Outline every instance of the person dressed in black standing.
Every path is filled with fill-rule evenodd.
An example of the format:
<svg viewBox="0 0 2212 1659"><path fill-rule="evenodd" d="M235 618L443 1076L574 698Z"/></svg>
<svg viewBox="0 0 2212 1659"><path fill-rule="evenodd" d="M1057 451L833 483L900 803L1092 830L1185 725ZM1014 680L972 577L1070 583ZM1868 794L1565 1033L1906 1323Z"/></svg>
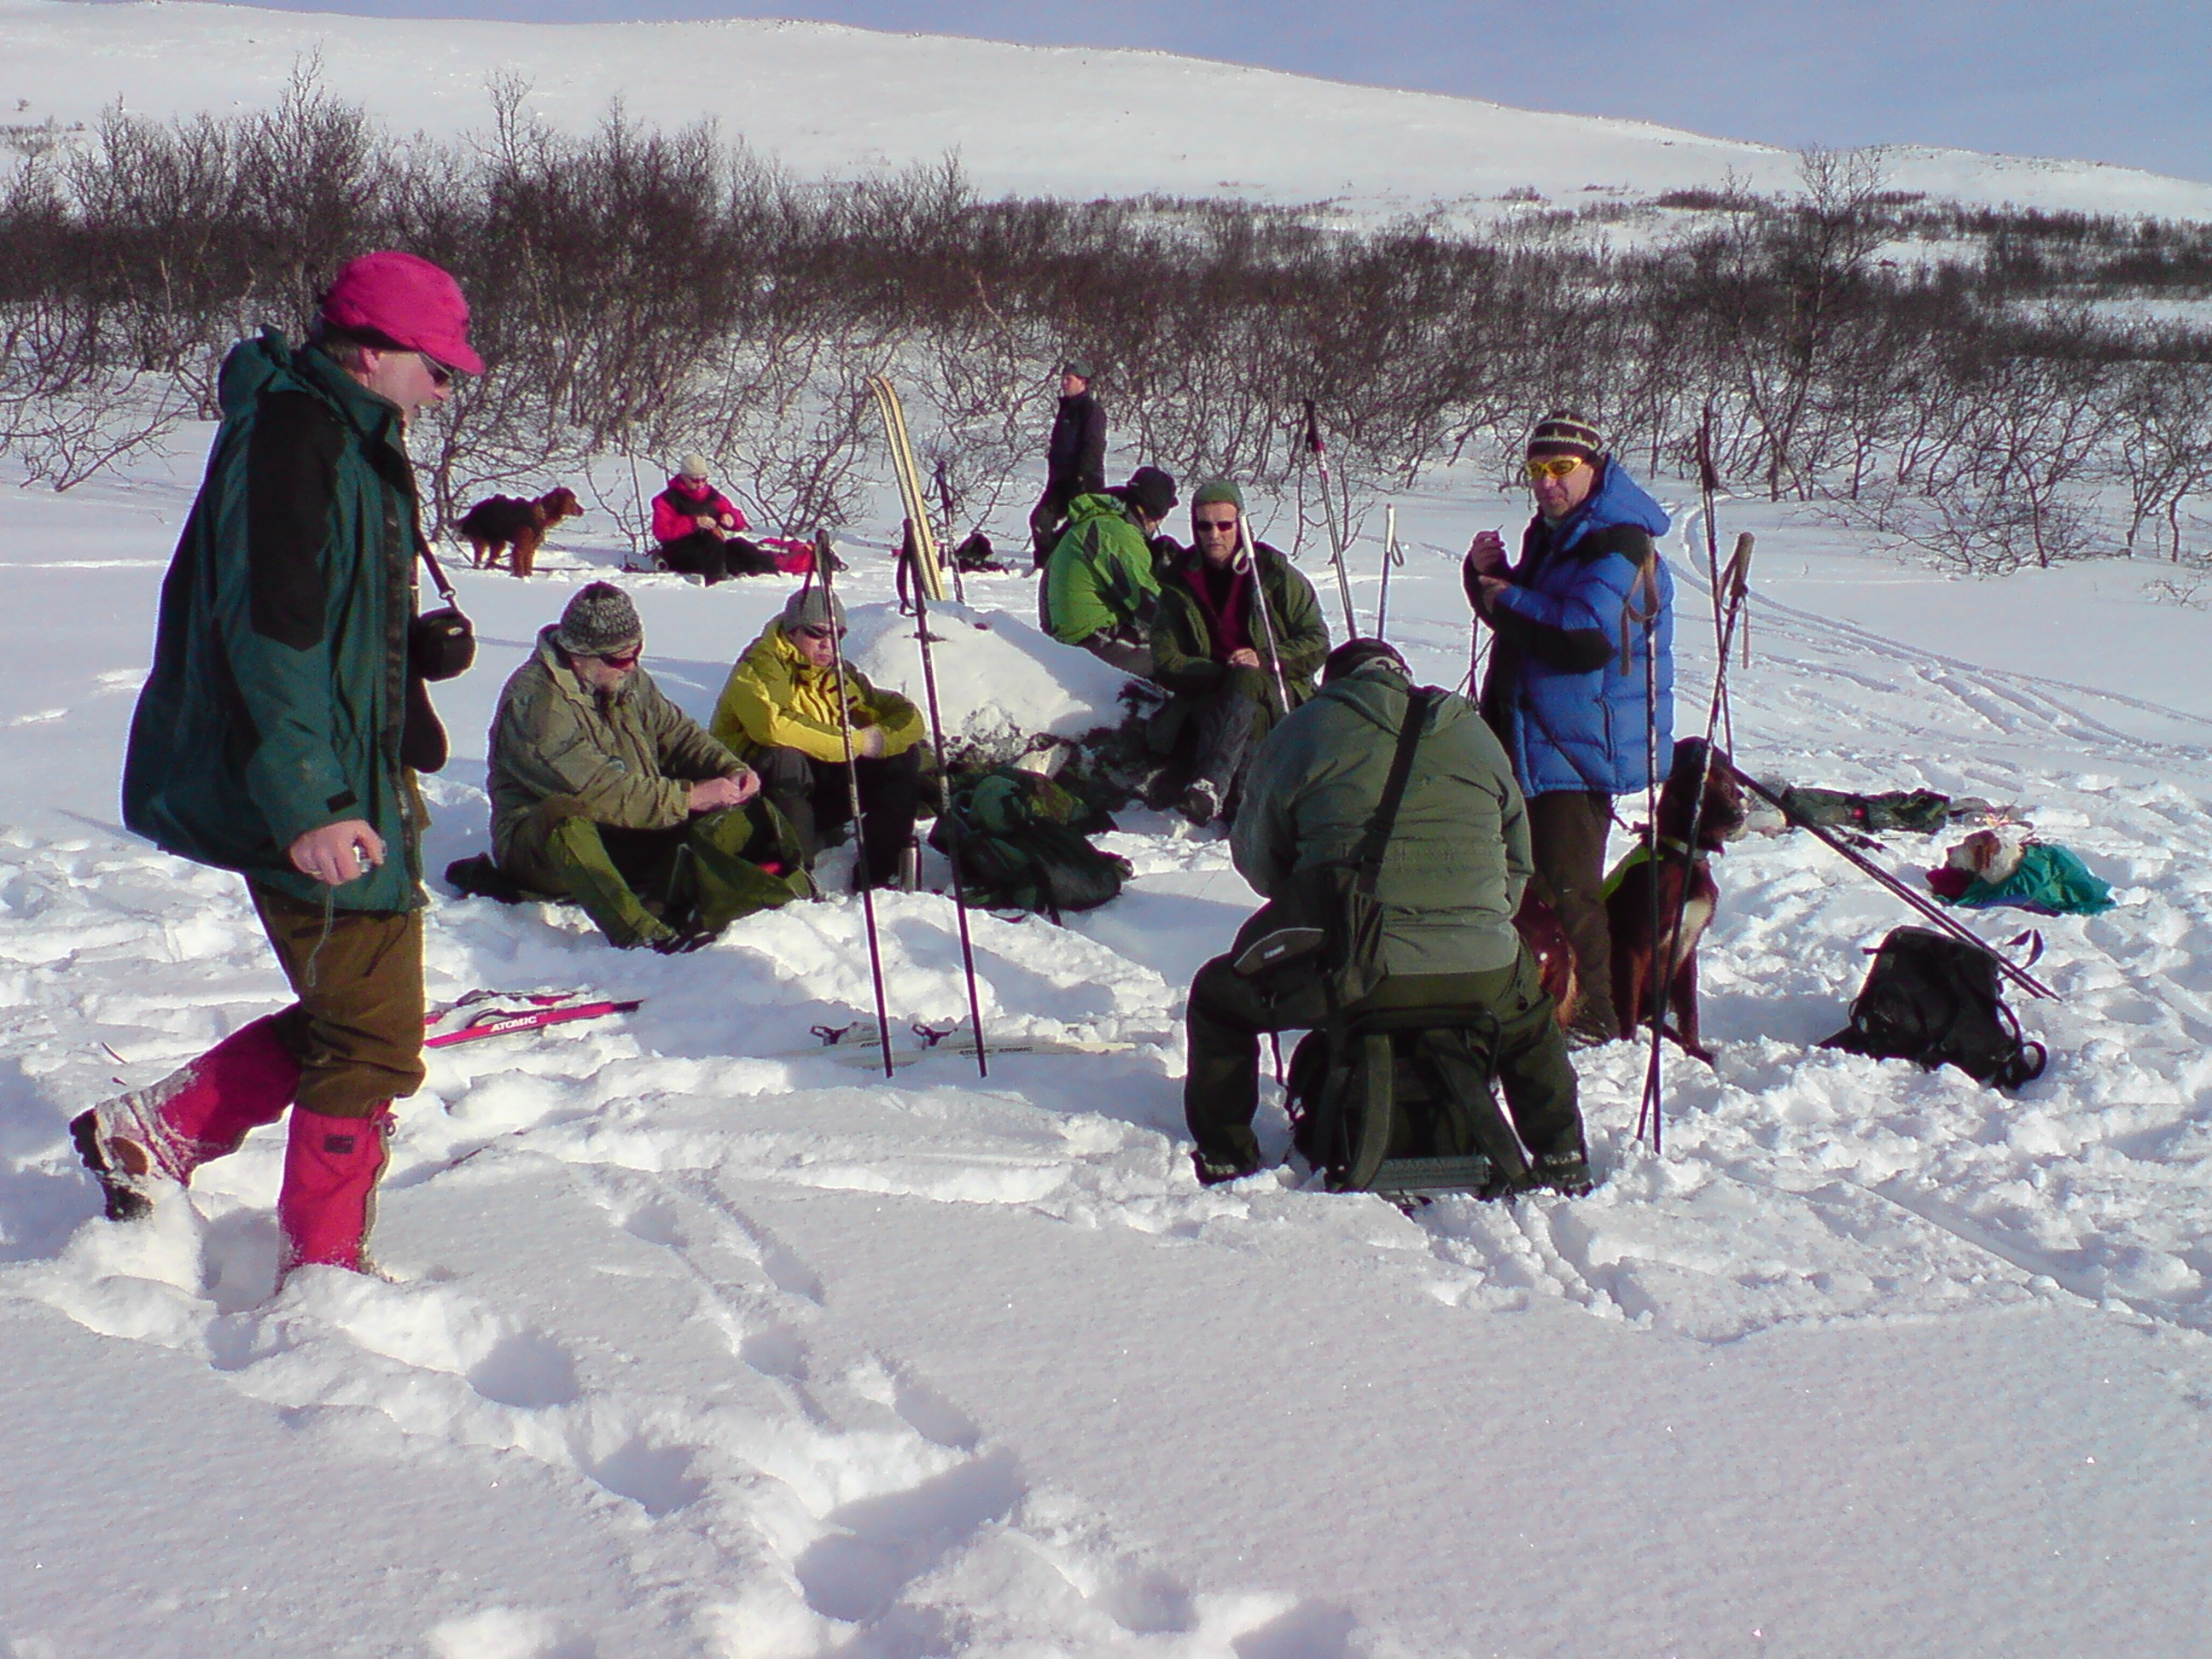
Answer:
<svg viewBox="0 0 2212 1659"><path fill-rule="evenodd" d="M1048 559L1070 503L1079 496L1103 490L1107 422L1104 409L1090 389L1095 377L1089 360L1072 359L1064 364L1060 377L1061 394L1048 445L1048 477L1046 488L1030 517L1035 565L1041 569Z"/></svg>

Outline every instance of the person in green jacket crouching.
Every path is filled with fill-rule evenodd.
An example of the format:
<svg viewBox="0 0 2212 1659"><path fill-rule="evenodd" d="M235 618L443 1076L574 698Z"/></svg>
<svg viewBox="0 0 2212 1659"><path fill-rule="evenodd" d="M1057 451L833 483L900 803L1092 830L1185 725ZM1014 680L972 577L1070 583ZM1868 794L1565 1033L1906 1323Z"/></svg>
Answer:
<svg viewBox="0 0 2212 1659"><path fill-rule="evenodd" d="M1153 538L1176 501L1176 480L1159 468L1139 467L1124 486L1078 497L1068 507L1068 520L1045 568L1040 605L1048 630L1061 643L1079 646L1129 675L1151 679L1154 672L1149 630L1160 586Z"/></svg>
<svg viewBox="0 0 2212 1659"><path fill-rule="evenodd" d="M574 594L558 623L540 631L536 651L504 686L489 737L493 853L501 873L521 888L575 899L615 945L677 952L701 946L735 919L811 893L797 836L760 793L761 781L750 767L666 699L641 665L643 627L629 597L610 583L592 582Z"/></svg>
<svg viewBox="0 0 2212 1659"><path fill-rule="evenodd" d="M1314 695L1314 678L1330 647L1314 587L1281 552L1264 543L1255 543L1249 561L1243 556L1243 491L1230 480L1214 478L1200 486L1192 497L1191 522L1196 545L1171 566L1163 580L1151 631L1154 679L1175 693L1174 701L1153 720L1149 733L1156 753L1166 756L1191 737L1195 763L1180 806L1189 821L1202 827L1231 808L1250 754L1283 714Z"/></svg>
<svg viewBox="0 0 2212 1659"><path fill-rule="evenodd" d="M1492 1066L1537 1182L1571 1193L1590 1185L1576 1081L1549 997L1511 920L1533 867L1524 805L1503 747L1468 702L1436 691L1374 888L1382 919L1382 983L1365 1001L1375 1007L1486 1007L1500 1022ZM1249 946L1284 926L1272 902L1287 896L1296 871L1355 858L1380 805L1413 691L1405 661L1382 641L1355 640L1329 654L1318 695L1282 720L1254 758L1231 843L1235 866L1269 902L1246 921L1230 952L1202 965L1189 991L1185 1106L1199 1181L1207 1186L1256 1172L1261 1155L1251 1126L1257 1105L1258 1035L1264 1031L1318 1029L1328 1016L1321 951L1258 975L1239 975L1235 963Z"/></svg>

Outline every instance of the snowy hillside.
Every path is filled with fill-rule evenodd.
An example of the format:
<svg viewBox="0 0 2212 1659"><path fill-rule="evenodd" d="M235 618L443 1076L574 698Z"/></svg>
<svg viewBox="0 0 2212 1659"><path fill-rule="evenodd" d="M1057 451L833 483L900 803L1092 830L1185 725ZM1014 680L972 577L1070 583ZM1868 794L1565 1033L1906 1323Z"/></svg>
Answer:
<svg viewBox="0 0 2212 1659"><path fill-rule="evenodd" d="M1755 191L1787 191L1796 182L1792 153L1636 122L1535 112L1475 100L1373 88L1151 52L1029 46L774 21L573 26L362 19L149 0L120 5L0 0L0 106L14 124L89 121L112 102L156 118L268 106L303 59L319 54L326 85L405 131L448 134L487 125L487 81L496 73L527 82L535 112L566 129L592 125L618 96L635 117L671 128L708 116L805 175L848 176L935 161L951 150L984 194L1238 196L1286 204L1327 201L1361 218L1492 201L1514 191L1575 204L1737 180ZM1891 156L1889 187L1947 198L2087 211L2212 218L2212 185L2102 165L1913 148Z"/></svg>
<svg viewBox="0 0 2212 1659"><path fill-rule="evenodd" d="M441 898L430 915L431 992L574 987L647 1000L629 1018L441 1052L401 1124L378 1241L395 1283L307 1273L271 1297L280 1137L264 1132L142 1230L111 1228L65 1146L66 1118L115 1085L150 1079L283 996L237 884L160 856L115 827L114 772L161 568L199 465L188 447L166 469L0 501L11 672L0 697L0 1416L12 1452L0 1469L0 1652L464 1656L1121 1654L1157 1656L2196 1654L2212 1620L2212 1263L2211 689L2197 613L2150 602L2138 567L2075 568L2041 584L1952 581L1888 564L1768 510L1724 507L1725 526L1761 532L1753 664L1739 678L1740 750L1758 772L1848 787L1936 787L2011 803L2117 884L2120 909L2043 924L2058 1003L2020 1006L2053 1064L2014 1100L1944 1075L1817 1051L1899 908L1803 836L1750 838L1729 853L1704 975L1717 1072L1672 1060L1666 1158L1631 1140L1641 1052L1604 1050L1582 1068L1601 1188L1588 1200L1443 1201L1422 1216L1298 1189L1287 1172L1206 1193L1190 1180L1178 1106L1182 989L1252 902L1217 835L1136 811L1112 842L1139 870L1124 897L1068 929L981 918L976 936L991 1031L1121 1043L1097 1055L922 1060L887 1085L809 1042L868 1006L858 904L841 898L741 925L706 953L672 961L611 953L570 914ZM444 696L458 757L434 787L432 867L483 843L481 736L500 682L575 583L617 562L619 538L586 519L543 555L538 581L465 575L485 657ZM1521 510L1474 487L1403 504L1413 560L1392 586L1393 629L1435 680L1465 672L1456 548ZM781 595L775 580L698 587L635 577L659 682L696 713ZM963 1009L948 903L915 896L884 905L894 1018L949 1024ZM951 678L1005 674L1030 590L1017 576L977 580ZM853 546L854 601L884 601L890 495ZM1686 702L1711 673L1699 597L1684 580ZM1891 836L1886 860L1909 874L1940 841ZM863 613L878 665L899 670L886 612Z"/></svg>

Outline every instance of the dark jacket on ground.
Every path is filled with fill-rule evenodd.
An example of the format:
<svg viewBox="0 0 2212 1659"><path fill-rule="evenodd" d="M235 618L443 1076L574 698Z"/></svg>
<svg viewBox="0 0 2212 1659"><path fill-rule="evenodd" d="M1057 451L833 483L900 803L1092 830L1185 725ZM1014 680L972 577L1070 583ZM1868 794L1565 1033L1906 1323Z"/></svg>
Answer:
<svg viewBox="0 0 2212 1659"><path fill-rule="evenodd" d="M1060 398L1048 444L1047 495L1064 504L1082 495L1103 489L1107 425L1105 410L1089 390L1074 396Z"/></svg>
<svg viewBox="0 0 2212 1659"><path fill-rule="evenodd" d="M420 907L420 801L401 757L418 518L399 409L360 385L319 348L294 348L273 330L232 349L220 376L223 422L161 592L153 664L134 716L122 782L125 823L173 854L240 872L290 897L347 910L397 912ZM384 864L331 890L292 867L288 850L301 834L353 817L367 821L387 845Z"/></svg>
<svg viewBox="0 0 2212 1659"><path fill-rule="evenodd" d="M1470 703L1447 693L1431 712L1376 887L1383 914L1383 964L1391 975L1479 973L1504 968L1516 960L1520 946L1511 921L1533 866L1523 800L1500 744ZM1244 805L1232 826L1231 849L1236 867L1263 896L1280 896L1294 870L1355 855L1379 803L1410 696L1405 680L1385 669L1371 668L1328 685L1279 724L1255 757L1246 777Z"/></svg>
<svg viewBox="0 0 2212 1659"><path fill-rule="evenodd" d="M1662 775L1671 757L1673 582L1663 557L1653 559L1656 595L1638 580L1639 566L1670 524L1665 511L1609 456L1601 460L1601 477L1583 505L1554 525L1535 517L1524 533L1521 558L1510 572L1510 586L1493 604L1497 644L1481 693L1481 710L1511 754L1520 787L1528 795L1563 792L1623 793L1644 787L1650 775L1649 723L1656 718ZM1638 617L1656 602L1656 707L1647 708L1644 629Z"/></svg>
<svg viewBox="0 0 2212 1659"><path fill-rule="evenodd" d="M689 821L689 783L739 773L739 758L663 696L641 665L610 696L584 687L553 644L556 624L541 629L536 650L503 687L489 736L489 791L493 806L491 837L495 857L505 861L517 830L532 807L552 796L573 796L581 802L592 823L643 831L674 828Z"/></svg>

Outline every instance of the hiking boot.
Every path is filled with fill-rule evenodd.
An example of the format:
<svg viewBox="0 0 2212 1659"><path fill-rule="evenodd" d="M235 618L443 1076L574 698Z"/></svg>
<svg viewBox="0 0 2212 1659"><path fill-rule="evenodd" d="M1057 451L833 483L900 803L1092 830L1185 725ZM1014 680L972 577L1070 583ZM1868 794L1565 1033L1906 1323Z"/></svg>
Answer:
<svg viewBox="0 0 2212 1659"><path fill-rule="evenodd" d="M691 953L712 943L719 935L719 930L694 927L668 931L665 937L641 941L656 953L671 956Z"/></svg>
<svg viewBox="0 0 2212 1659"><path fill-rule="evenodd" d="M111 1129L104 1133L98 1107L78 1115L70 1124L70 1132L81 1160L102 1188L106 1218L116 1222L132 1222L149 1215L153 1207L152 1192L165 1180L143 1142Z"/></svg>
<svg viewBox="0 0 2212 1659"><path fill-rule="evenodd" d="M1222 802L1217 788L1210 781L1200 779L1192 783L1183 794L1180 802L1180 811L1194 825L1202 828L1212 823L1220 814Z"/></svg>
<svg viewBox="0 0 2212 1659"><path fill-rule="evenodd" d="M1194 1150L1192 1156L1197 1178L1202 1187L1211 1187L1245 1177L1257 1172L1258 1164L1230 1158L1218 1158Z"/></svg>
<svg viewBox="0 0 2212 1659"><path fill-rule="evenodd" d="M1620 1039L1619 1024L1610 1004L1595 1002L1586 998L1577 1008L1564 1033L1566 1048L1575 1051L1593 1048Z"/></svg>
<svg viewBox="0 0 2212 1659"><path fill-rule="evenodd" d="M1578 1152L1545 1154L1534 1161L1529 1177L1532 1187L1549 1189L1567 1197L1580 1198L1590 1193L1596 1183L1585 1154Z"/></svg>

